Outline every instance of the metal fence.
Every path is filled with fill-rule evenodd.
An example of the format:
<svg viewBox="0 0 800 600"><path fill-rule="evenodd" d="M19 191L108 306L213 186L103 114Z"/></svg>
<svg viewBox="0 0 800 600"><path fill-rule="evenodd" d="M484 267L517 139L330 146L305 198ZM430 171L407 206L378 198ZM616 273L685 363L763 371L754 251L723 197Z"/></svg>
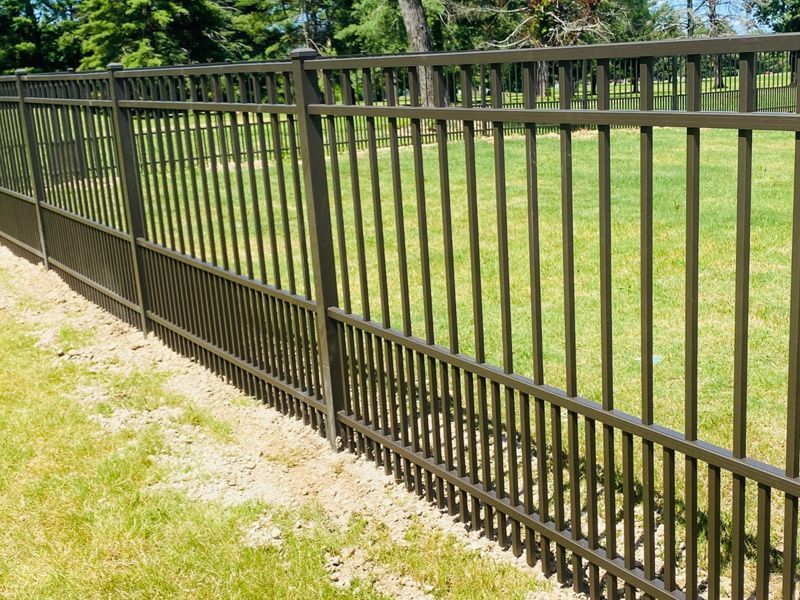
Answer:
<svg viewBox="0 0 800 600"><path fill-rule="evenodd" d="M771 36L502 51L332 58L296 50L289 61L56 74L24 74L0 78L0 239L15 252L56 271L76 290L278 409L306 421L338 447L366 455L415 492L580 590L594 597L795 597L800 487L800 163L795 162L790 296L784 465L769 464L748 455L748 336L753 130L792 132L800 145L796 77L800 35ZM615 409L615 328L612 217L612 127L638 129L637 185L638 347L649 360L654 345L654 130L676 128L685 138L683 205L684 395L672 399L684 414L682 429L662 425L654 411L654 362L641 359L638 415ZM730 448L701 439L698 432L700 361L698 343L701 129L737 131L735 250L732 428ZM576 264L573 132L577 127L596 131L599 348L600 397L579 393L577 278L583 265ZM559 375L547 373L542 244L560 234L562 344ZM557 137L559 229L547 230L539 193L550 183L539 171L543 131ZM517 345L517 331L524 326L527 348ZM520 164L524 176L519 182L508 174ZM495 189L480 187L488 172Z"/></svg>

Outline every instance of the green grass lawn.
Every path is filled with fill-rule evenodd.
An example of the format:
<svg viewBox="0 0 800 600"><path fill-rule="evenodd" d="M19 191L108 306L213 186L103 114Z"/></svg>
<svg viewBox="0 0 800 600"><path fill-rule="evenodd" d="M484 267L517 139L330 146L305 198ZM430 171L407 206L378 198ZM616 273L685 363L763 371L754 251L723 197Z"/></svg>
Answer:
<svg viewBox="0 0 800 600"><path fill-rule="evenodd" d="M754 137L751 291L749 434L751 455L781 466L785 440L793 139L790 135L758 132ZM736 132L703 131L701 144L700 351L700 438L728 448L731 440L736 191ZM685 133L661 128L655 133L654 234L654 298L656 422L680 430L683 423L685 179ZM615 393L617 407L634 414L640 414L639 299L639 134L625 130L612 132L613 296ZM600 400L600 346L598 184L597 139L593 133L576 133L573 145L576 289L579 391L587 398ZM564 387L563 293L559 139L555 135L539 137L538 153L545 376L549 384ZM508 195L514 364L516 372L532 374L524 141L515 138L506 142L506 187ZM484 309L488 362L501 365L498 263L493 144L481 139L476 145ZM455 253L455 274L460 348L466 354L474 353L463 145L454 141L448 145ZM437 341L448 345L448 326L437 149L433 147L423 149L432 277L430 284ZM424 337L421 270L411 150L401 150L401 163L414 333ZM398 264L388 151L379 153L381 193L392 326L401 327ZM359 169L365 226L366 261L373 319L381 319L370 178L366 156L360 154ZM354 311L362 313L348 164L344 163L342 177L345 196L343 204Z"/></svg>

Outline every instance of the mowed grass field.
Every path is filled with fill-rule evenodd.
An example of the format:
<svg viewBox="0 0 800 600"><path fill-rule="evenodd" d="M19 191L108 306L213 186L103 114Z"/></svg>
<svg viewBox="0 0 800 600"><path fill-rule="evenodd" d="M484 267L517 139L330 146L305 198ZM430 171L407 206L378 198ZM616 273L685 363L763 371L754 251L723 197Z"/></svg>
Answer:
<svg viewBox="0 0 800 600"><path fill-rule="evenodd" d="M749 454L782 467L785 442L793 165L793 135L758 131L754 135L748 420ZM737 132L703 130L701 136L699 347L699 437L724 447L731 447L736 220ZM681 431L684 417L685 131L657 128L654 139L654 339L655 415L658 423ZM640 415L640 195L638 131L613 130L611 160L612 210L612 270L615 405L629 413ZM575 282L579 394L599 402L601 395L598 162L596 133L576 132L573 136ZM561 388L565 385L564 318L560 147L558 135L539 136L537 155L545 380ZM423 287L431 287L436 342L448 345L448 318L438 152L434 146L422 149L432 280L421 281L418 215L411 148L400 149L401 173L414 334L424 338ZM525 143L521 137L506 140L506 177L514 371L532 375L529 248ZM494 148L491 141L478 139L476 148L481 267L487 362L502 365ZM473 355L474 342L464 145L456 140L448 145L457 311L460 351ZM387 259L387 282L392 326L401 328L399 273L389 151L378 152L381 207ZM367 153L359 153L358 170L363 208L368 288L373 320L381 320L374 210ZM349 164L342 163L343 211L353 310L363 314Z"/></svg>
<svg viewBox="0 0 800 600"><path fill-rule="evenodd" d="M337 199L330 159L327 171L341 307L345 303L338 238L344 237L350 296L354 313L367 314L362 298L368 298L371 318L381 322L378 228L383 234L391 327L402 329L399 253L407 256L412 334L425 338L423 289L431 292L435 342L449 346L449 313L447 305L439 152L435 145L422 146L422 174L416 174L412 147L399 149L399 178L406 246L398 249L396 209L390 150L378 149L376 176L372 176L368 150L356 152L353 170L348 153L338 154L338 184L342 196ZM788 369L789 294L794 156L794 136L788 132L755 132L753 138L748 395L748 455L782 468L784 460ZM737 131L701 130L698 406L699 438L725 448L732 446L733 351L737 188ZM686 130L661 128L654 132L654 394L656 423L681 431L684 421L686 178ZM641 404L640 369L640 136L636 130L611 130L612 264L614 400L617 408L639 416ZM598 148L596 131L576 131L573 135L573 188L578 394L599 402L601 395ZM271 248L262 162L253 162L253 189L247 163L220 165L193 176L219 180L221 212L214 213L213 185L210 199L215 242L220 255L220 222L224 226L229 264L235 266L232 238L236 236L241 272L246 270L245 244L249 239L254 275L276 284L273 259L280 265L281 286L288 289L286 235L275 163L267 162L276 231L276 248ZM545 382L563 388L565 384L564 297L560 144L558 134L541 134L537 141L538 196ZM514 372L532 375L528 202L525 140L510 134L505 140L505 186L508 208L508 228ZM482 294L487 362L502 366L497 210L494 147L491 138L478 137L475 145ZM452 140L447 145L459 351L473 356L475 345L464 141ZM170 217L178 227L197 229L185 218L184 195L171 193L169 172L147 169L143 191L152 233ZM297 290L303 294L301 247L291 161L284 156L286 213ZM424 203L431 278L423 279L420 238L420 208ZM265 269L260 271L254 204L259 204ZM358 229L363 230L363 279L359 257ZM230 179L231 209L226 208L225 178ZM207 223L203 232L208 255L211 235ZM241 195L235 181L237 167L242 171ZM417 197L416 176L423 179L422 197ZM336 210L341 210L342 231L337 225Z"/></svg>

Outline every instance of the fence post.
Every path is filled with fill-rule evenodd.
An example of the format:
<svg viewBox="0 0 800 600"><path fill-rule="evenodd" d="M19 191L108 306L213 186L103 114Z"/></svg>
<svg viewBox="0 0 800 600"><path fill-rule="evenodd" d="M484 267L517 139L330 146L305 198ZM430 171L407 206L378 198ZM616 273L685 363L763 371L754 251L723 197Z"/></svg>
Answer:
<svg viewBox="0 0 800 600"><path fill-rule="evenodd" d="M147 301L146 288L142 279L143 263L140 249L137 243L137 239L145 236L143 214L137 172L133 128L129 112L119 107L119 102L126 99L126 90L124 82L114 74L124 69L121 64L113 63L108 65L109 75L109 96L112 106L113 133L117 158L116 163L121 184L123 203L125 208L134 279L142 330L146 335L149 330L147 315Z"/></svg>
<svg viewBox="0 0 800 600"><path fill-rule="evenodd" d="M338 296L329 200L328 196L325 155L321 116L308 114L308 104L323 103L316 72L306 70L304 60L318 56L315 50L301 47L290 52L292 64L298 121L300 126L300 145L310 232L310 246L314 271L319 352L323 389L327 411L327 437L334 449L340 448L337 413L344 408L345 392L342 370L342 353L336 322L328 316L328 308L338 306Z"/></svg>
<svg viewBox="0 0 800 600"><path fill-rule="evenodd" d="M15 71L20 120L29 172L29 179L31 184L37 222L37 226L43 263L46 269L49 269L49 261L46 244L44 227L42 216L41 203L44 197L44 188L41 163L37 145L35 127L32 116L25 101L25 87L22 77L28 72L24 69L19 69Z"/></svg>

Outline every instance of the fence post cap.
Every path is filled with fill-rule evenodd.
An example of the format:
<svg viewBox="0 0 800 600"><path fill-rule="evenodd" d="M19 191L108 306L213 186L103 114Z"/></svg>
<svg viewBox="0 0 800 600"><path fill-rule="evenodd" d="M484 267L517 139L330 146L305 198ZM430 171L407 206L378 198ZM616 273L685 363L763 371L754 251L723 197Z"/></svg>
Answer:
<svg viewBox="0 0 800 600"><path fill-rule="evenodd" d="M297 48L289 52L289 57L292 59L301 59L317 57L319 52L311 48L307 47L300 47L302 48Z"/></svg>
<svg viewBox="0 0 800 600"><path fill-rule="evenodd" d="M28 70L24 68L18 68L20 69L16 69L14 73L15 76L22 76L27 74L28 72Z"/></svg>
<svg viewBox="0 0 800 600"><path fill-rule="evenodd" d="M116 63L109 63L106 68L110 71L117 71L125 69L122 63L114 62Z"/></svg>

